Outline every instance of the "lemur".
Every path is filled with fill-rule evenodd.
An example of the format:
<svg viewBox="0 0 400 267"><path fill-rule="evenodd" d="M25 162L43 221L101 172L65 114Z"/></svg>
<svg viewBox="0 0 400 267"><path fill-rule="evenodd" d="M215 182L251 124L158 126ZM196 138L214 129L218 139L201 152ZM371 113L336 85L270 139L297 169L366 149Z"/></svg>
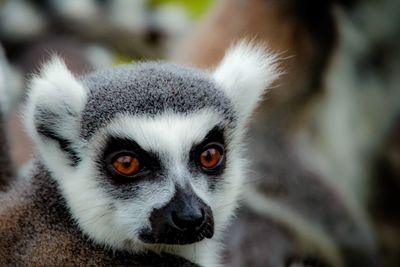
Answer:
<svg viewBox="0 0 400 267"><path fill-rule="evenodd" d="M246 177L246 164L243 141L247 122L265 90L279 75L274 55L251 43L242 41L229 49L223 60L212 73L164 62L151 62L118 66L78 78L73 76L60 58L54 58L42 68L40 74L32 79L24 115L27 130L37 148L37 154L30 174L15 181L8 191L0 195L0 265L43 266L76 265L185 266L219 266L220 241L240 198L242 186Z"/></svg>

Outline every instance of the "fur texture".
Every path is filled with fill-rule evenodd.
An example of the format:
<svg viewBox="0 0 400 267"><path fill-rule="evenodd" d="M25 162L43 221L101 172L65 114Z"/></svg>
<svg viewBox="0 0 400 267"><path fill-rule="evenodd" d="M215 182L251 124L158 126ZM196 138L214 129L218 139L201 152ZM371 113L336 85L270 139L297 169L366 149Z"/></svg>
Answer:
<svg viewBox="0 0 400 267"><path fill-rule="evenodd" d="M21 179L18 183L14 184L12 189L4 194L0 195L0 200L2 204L0 208L0 266L7 266L138 266L178 266L193 267L198 266L179 257L166 254L158 254L150 252L136 254L114 251L107 247L94 244L91 239L82 233L71 217L68 206L56 183L46 169L37 164L29 180Z"/></svg>
<svg viewBox="0 0 400 267"><path fill-rule="evenodd" d="M6 79L5 62L0 63L0 190L3 190L10 181L13 175L13 170L11 161L9 153L9 147L6 134L7 126L5 115L6 111L5 104L7 102L6 95L7 90L6 89L7 84ZM4 56L0 46L0 60L4 60Z"/></svg>
<svg viewBox="0 0 400 267"><path fill-rule="evenodd" d="M38 205L38 209L43 209L46 201L52 202L63 211L63 215L55 216L59 223L63 217L70 219L59 228L60 232L71 233L67 238L73 238L91 254L96 246L105 247L113 251L128 253L133 257L152 251L159 253L168 253L182 257L202 266L218 266L219 242L222 238L222 231L229 222L238 202L245 176L245 164L242 147L245 127L249 116L263 93L277 75L270 55L253 45L241 43L226 54L226 62L231 64L222 64L214 74L166 63L147 63L123 66L77 79L69 71L61 60L56 58L44 67L39 75L32 80L25 112L25 119L28 131L38 148L37 167L33 171L33 178L28 177L25 190L19 191L17 185L4 198L14 198L17 191ZM187 188L212 209L215 234L213 238L186 245L148 244L141 239L141 233L151 227L150 219L152 212L165 206L173 199L177 186ZM116 138L133 142L143 150L154 154L161 169L147 178L122 184L116 183L105 169L104 154L109 141ZM214 128L221 132L226 152L226 162L221 173L211 175L201 171L193 163L191 151L207 139ZM52 227L51 216L37 218L45 231L45 238ZM234 86L228 78L233 72L242 77ZM28 258L33 248L28 245L22 254ZM53 192L41 201L40 190ZM77 262L91 261L90 254L85 254ZM37 232L23 222L22 231ZM247 105L239 105L244 96L251 96ZM37 264L48 258L47 254L38 256ZM243 57L248 57L247 68L242 68ZM11 213L5 209L1 214L5 219ZM9 251L10 261L17 251ZM7 230L3 230L6 236L12 234ZM10 209L16 208L10 200ZM34 226L35 218L30 218ZM90 241L95 243L89 248ZM30 240L25 235L22 239ZM261 80L255 84L254 79ZM87 239L85 244L80 242Z"/></svg>
<svg viewBox="0 0 400 267"><path fill-rule="evenodd" d="M9 148L6 135L6 128L5 123L2 112L0 111L0 190L3 190L9 182L12 176L13 172L12 171L12 167L9 152ZM0 109L1 111L1 99L0 101Z"/></svg>
<svg viewBox="0 0 400 267"><path fill-rule="evenodd" d="M274 54L270 54L266 52L264 47L258 46L253 46L253 44L246 41L242 41L229 49L226 55L219 64L214 73L214 77L217 82L224 89L226 94L232 99L236 110L240 111L239 117L243 120L248 119L257 103L261 100L266 85L271 85L279 76L279 72L276 67L276 62L277 58ZM258 88L258 90L247 90L247 87ZM234 62L241 62L239 68Z"/></svg>

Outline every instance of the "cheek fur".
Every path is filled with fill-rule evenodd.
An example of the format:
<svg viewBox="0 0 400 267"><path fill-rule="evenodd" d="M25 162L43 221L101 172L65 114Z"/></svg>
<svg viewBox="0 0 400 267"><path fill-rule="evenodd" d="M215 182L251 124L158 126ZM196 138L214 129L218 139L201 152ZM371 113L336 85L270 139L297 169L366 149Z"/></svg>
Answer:
<svg viewBox="0 0 400 267"><path fill-rule="evenodd" d="M209 202L214 213L215 221L216 233L219 233L229 222L235 210L238 206L242 193L244 181L246 175L245 170L247 165L247 161L238 155L243 155L243 151L240 149L233 151L229 151L227 159L227 163L226 169L220 178L221 181L216 189L209 193Z"/></svg>
<svg viewBox="0 0 400 267"><path fill-rule="evenodd" d="M149 227L149 217L153 209L155 209L164 206L173 197L174 191L173 183L165 179L164 181L158 182L146 182L139 185L137 192L137 196L129 199L120 199L114 200L116 210L114 219L116 226L122 229L127 235L127 236L137 238L139 232L144 228Z"/></svg>

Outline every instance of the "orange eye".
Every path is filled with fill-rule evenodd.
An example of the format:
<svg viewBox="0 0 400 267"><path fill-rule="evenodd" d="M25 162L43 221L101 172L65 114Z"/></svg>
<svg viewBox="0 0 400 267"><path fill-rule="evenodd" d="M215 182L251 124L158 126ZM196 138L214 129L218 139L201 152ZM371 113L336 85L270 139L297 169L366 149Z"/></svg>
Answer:
<svg viewBox="0 0 400 267"><path fill-rule="evenodd" d="M201 153L199 159L200 166L206 169L213 169L217 167L221 161L222 156L220 151L217 149L212 147L205 150Z"/></svg>
<svg viewBox="0 0 400 267"><path fill-rule="evenodd" d="M112 164L115 170L119 173L126 176L130 176L135 174L139 172L140 168L140 164L138 159L132 156L126 155L125 156L121 156L116 159Z"/></svg>

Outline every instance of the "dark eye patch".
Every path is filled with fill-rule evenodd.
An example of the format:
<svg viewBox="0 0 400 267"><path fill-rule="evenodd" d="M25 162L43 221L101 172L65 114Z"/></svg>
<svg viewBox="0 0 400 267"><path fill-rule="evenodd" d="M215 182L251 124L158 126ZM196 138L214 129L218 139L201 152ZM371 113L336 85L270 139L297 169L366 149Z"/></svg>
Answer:
<svg viewBox="0 0 400 267"><path fill-rule="evenodd" d="M205 137L202 142L192 147L190 155L190 163L192 171L201 171L207 174L213 180L217 179L217 176L221 174L225 168L226 164L226 145L223 128L219 126L215 126L212 130L211 129ZM212 170L205 171L199 164L199 158L202 152L209 147L213 147L217 148L223 157L218 167Z"/></svg>
<svg viewBox="0 0 400 267"><path fill-rule="evenodd" d="M159 158L155 154L150 152L143 149L134 141L130 139L117 137L110 137L105 147L103 155L100 160L104 170L112 179L110 179L119 184L130 183L138 181L145 179L151 179L155 174L161 170L161 166ZM139 160L141 168L140 172L131 177L127 177L112 171L112 164L117 154L128 154L133 156Z"/></svg>
<svg viewBox="0 0 400 267"><path fill-rule="evenodd" d="M225 146L224 130L220 126L216 126L211 130L209 131L203 140L199 145L202 146L200 145L213 142L217 142L220 143Z"/></svg>

